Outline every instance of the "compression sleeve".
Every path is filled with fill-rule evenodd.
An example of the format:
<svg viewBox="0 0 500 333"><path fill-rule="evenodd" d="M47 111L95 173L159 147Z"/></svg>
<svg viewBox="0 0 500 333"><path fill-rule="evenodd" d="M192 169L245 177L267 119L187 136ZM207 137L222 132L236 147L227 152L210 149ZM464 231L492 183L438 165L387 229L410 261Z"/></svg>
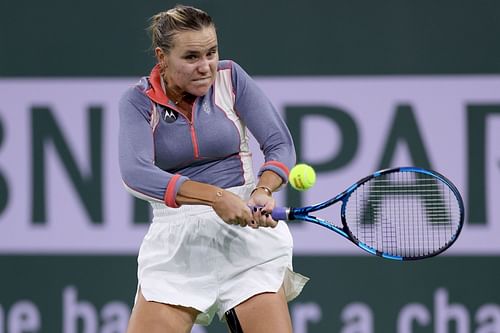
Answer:
<svg viewBox="0 0 500 333"><path fill-rule="evenodd" d="M258 171L258 177L266 170L270 170L279 175L282 179L284 184L287 183L289 170L296 162L296 158L295 149L291 135L285 123L278 112L269 99L252 78L237 64L232 62L232 78L235 96L235 107L236 111L258 142L265 158L265 162Z"/></svg>
<svg viewBox="0 0 500 333"><path fill-rule="evenodd" d="M188 178L177 174L172 174L161 169L155 165L154 144L154 122L151 110L152 106L148 97L143 94L139 87L135 86L127 90L119 101L119 162L122 180L126 189L133 195L142 199L164 202L168 207L178 207L175 198L179 188Z"/></svg>

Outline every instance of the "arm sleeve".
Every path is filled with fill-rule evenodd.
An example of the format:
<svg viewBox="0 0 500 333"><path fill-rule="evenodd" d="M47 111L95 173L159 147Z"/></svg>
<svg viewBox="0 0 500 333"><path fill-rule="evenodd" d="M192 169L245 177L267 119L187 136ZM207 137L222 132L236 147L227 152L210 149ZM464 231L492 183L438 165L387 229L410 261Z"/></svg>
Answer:
<svg viewBox="0 0 500 333"><path fill-rule="evenodd" d="M123 183L126 189L133 195L142 199L164 202L168 207L178 207L175 199L179 186L189 178L176 174L172 174L161 169L155 165L154 144L153 134L154 126L151 101L136 87L131 87L121 98L119 104L119 164Z"/></svg>
<svg viewBox="0 0 500 333"><path fill-rule="evenodd" d="M283 184L287 184L289 170L296 162L296 156L295 149L291 135L285 123L278 112L269 99L250 76L237 64L232 62L232 78L235 97L235 110L258 142L265 158L265 162L258 171L258 177L266 170L271 170L280 176L283 180Z"/></svg>

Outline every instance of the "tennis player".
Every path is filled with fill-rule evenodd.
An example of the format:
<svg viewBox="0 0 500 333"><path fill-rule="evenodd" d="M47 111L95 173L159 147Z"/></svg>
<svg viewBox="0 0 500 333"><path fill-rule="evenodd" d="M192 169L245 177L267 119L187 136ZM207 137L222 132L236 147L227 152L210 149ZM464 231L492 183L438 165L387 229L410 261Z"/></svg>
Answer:
<svg viewBox="0 0 500 333"><path fill-rule="evenodd" d="M269 213L275 205L272 194L287 182L288 170L295 162L294 146L288 129L269 100L244 70L234 62L219 60L216 29L210 16L203 11L192 7L180 5L152 17L150 30L157 63L148 76L126 91L120 102L119 160L124 186L133 194L150 202L153 208L153 220L141 246L138 257L138 285L135 302L127 333L190 332L194 323L208 325L216 314L228 322L231 332L260 333L292 333L292 327L287 303L300 293L308 279L292 270L292 239L287 225L273 220ZM247 129L255 136L265 157L265 162L254 178L248 142Z"/></svg>

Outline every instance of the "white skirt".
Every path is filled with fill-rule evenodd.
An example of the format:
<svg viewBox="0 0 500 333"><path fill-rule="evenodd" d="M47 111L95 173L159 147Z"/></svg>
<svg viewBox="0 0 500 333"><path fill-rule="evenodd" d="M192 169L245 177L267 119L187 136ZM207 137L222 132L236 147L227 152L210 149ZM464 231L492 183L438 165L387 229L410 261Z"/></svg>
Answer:
<svg viewBox="0 0 500 333"><path fill-rule="evenodd" d="M253 296L265 292L277 292L283 285L286 296L289 301L296 297L309 279L292 271L292 255L293 241L286 223L280 222L276 228L263 228L255 229L226 224L216 214L211 207L200 205L187 205L176 208L169 208L162 204L152 203L154 218L140 248L138 259L138 286L146 300L195 308L201 312L196 319L196 324L209 325L216 312L221 320L225 312ZM228 189L243 198L247 198L253 186L247 185Z"/></svg>

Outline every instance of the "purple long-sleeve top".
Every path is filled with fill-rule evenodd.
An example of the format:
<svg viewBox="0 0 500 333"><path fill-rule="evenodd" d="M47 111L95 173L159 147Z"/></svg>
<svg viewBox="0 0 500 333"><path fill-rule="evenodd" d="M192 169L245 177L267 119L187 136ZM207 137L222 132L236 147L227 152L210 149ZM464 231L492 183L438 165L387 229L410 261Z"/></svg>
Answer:
<svg viewBox="0 0 500 333"><path fill-rule="evenodd" d="M205 96L197 97L193 105L191 120L179 113L175 105L166 95L162 87L159 67L155 65L149 77L145 77L125 92L119 103L120 126L119 137L119 162L123 182L128 191L140 198L163 202L170 207L178 207L175 198L182 183L188 179L227 188L242 185L253 181L253 168L248 143L247 128L258 142L266 160L260 168L258 175L267 170L271 170L281 177L285 184L288 179L288 171L295 163L296 156L292 138L285 124L276 109L250 76L238 65L231 61L219 61L215 82Z"/></svg>

